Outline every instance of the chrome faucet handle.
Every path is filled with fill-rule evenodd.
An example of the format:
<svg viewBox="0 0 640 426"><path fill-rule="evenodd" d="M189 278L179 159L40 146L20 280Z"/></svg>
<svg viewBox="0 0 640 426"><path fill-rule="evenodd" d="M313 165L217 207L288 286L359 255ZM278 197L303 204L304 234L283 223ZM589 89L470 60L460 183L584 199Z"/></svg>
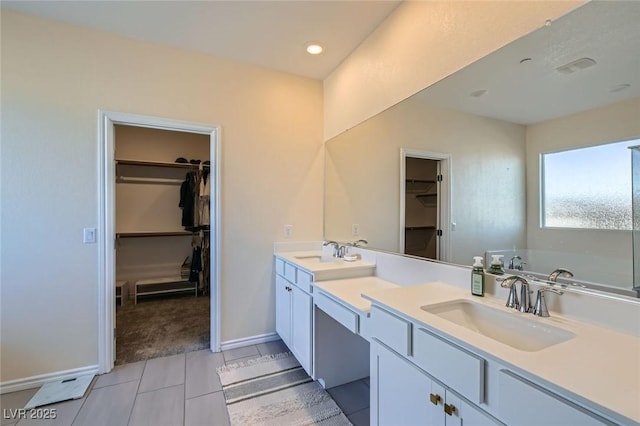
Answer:
<svg viewBox="0 0 640 426"><path fill-rule="evenodd" d="M511 308L518 309L520 306L518 299L516 287L516 282L523 280L523 278L513 275L503 279L500 285L505 288L510 288L509 295L505 306Z"/></svg>
<svg viewBox="0 0 640 426"><path fill-rule="evenodd" d="M352 243L349 244L354 247L359 247L359 244L368 244L368 241L363 239L359 239Z"/></svg>
<svg viewBox="0 0 640 426"><path fill-rule="evenodd" d="M570 271L564 268L556 268L548 277L548 281L555 282L557 281L558 276L560 276L570 278L574 276Z"/></svg>
<svg viewBox="0 0 640 426"><path fill-rule="evenodd" d="M564 292L551 287L544 288L538 289L536 302L534 307L533 314L541 317L549 317L549 313L546 305L546 301L544 295L545 292L549 291L557 294L561 296Z"/></svg>

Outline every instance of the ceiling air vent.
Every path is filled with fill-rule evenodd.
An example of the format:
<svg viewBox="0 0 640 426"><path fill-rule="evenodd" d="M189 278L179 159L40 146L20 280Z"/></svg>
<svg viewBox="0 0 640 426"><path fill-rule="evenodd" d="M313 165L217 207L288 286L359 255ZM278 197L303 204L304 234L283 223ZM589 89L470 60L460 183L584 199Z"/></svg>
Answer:
<svg viewBox="0 0 640 426"><path fill-rule="evenodd" d="M596 61L590 58L582 58L559 67L555 70L563 74L571 74L578 71L582 70L595 65Z"/></svg>

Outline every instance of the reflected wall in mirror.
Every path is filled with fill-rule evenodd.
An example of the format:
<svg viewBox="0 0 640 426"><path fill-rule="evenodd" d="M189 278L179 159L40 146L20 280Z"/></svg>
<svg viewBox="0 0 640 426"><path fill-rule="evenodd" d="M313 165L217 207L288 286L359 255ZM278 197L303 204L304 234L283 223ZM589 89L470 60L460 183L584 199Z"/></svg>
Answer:
<svg viewBox="0 0 640 426"><path fill-rule="evenodd" d="M447 252L442 254L442 260L469 266L473 257L494 249L539 259L531 268L548 275L556 267L566 267L574 272L576 279L615 287L608 290L632 289L632 231L550 228L540 226L540 155L545 153L640 138L640 25L640 2L590 2L552 23L508 45L434 85L326 142L325 202L325 239L353 241L352 224L359 224L359 238L368 239L370 248L402 253L400 233L400 153L402 148L450 154L450 221L441 225L450 238ZM582 58L593 59L573 64Z"/></svg>

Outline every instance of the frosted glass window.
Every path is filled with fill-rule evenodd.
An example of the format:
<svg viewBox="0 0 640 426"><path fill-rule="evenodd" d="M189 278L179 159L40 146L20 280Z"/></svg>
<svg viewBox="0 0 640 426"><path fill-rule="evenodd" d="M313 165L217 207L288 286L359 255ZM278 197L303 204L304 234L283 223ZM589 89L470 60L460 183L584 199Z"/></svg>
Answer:
<svg viewBox="0 0 640 426"><path fill-rule="evenodd" d="M542 227L550 227L621 230L632 230L632 222L631 151L628 147L640 144L640 140L632 140L541 155L542 172L541 193Z"/></svg>

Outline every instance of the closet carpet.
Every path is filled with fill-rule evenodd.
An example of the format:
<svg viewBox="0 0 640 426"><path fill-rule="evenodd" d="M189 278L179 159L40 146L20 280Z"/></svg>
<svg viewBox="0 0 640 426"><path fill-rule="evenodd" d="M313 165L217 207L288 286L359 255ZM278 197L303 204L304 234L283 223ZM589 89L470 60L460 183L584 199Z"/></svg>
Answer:
<svg viewBox="0 0 640 426"><path fill-rule="evenodd" d="M123 306L117 306L116 315L116 365L124 364L208 348L210 343L210 298L206 296L181 296L149 299L140 301L135 305L132 300L127 300Z"/></svg>

